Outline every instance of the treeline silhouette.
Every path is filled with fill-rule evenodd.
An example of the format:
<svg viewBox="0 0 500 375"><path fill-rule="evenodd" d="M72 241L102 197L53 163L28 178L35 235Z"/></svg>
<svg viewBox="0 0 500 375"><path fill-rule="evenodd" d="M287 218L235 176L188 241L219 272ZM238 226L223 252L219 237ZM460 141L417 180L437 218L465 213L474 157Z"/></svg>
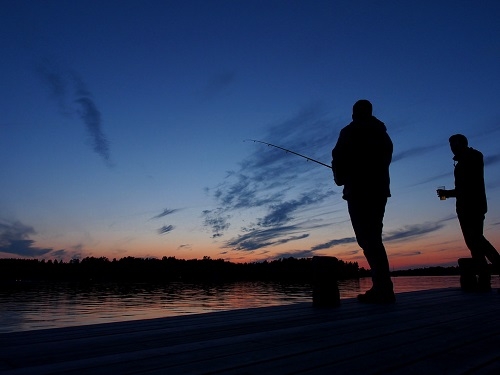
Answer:
<svg viewBox="0 0 500 375"><path fill-rule="evenodd" d="M29 281L54 282L58 281L73 282L169 282L174 281L197 282L254 281L272 281L311 282L313 277L312 268L312 258L285 258L269 261L250 263L234 263L220 259L212 259L208 256L201 259L184 260L173 257L165 257L161 259L128 257L110 260L105 257L88 257L80 260L76 259L66 262L54 260L20 259L0 259L0 282ZM367 276L368 272L364 269L359 267L357 262L345 262L339 259L335 271L338 280L356 278Z"/></svg>
<svg viewBox="0 0 500 375"><path fill-rule="evenodd" d="M391 272L391 276L444 276L459 275L460 271L458 266L443 267L441 266L435 266L431 267L421 268L402 270L394 271Z"/></svg>

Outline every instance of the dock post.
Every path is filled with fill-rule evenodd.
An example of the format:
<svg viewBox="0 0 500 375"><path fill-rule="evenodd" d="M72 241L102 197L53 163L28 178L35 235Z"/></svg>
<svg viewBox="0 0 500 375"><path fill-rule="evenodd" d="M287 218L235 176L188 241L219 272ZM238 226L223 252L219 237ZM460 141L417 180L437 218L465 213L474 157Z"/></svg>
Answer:
<svg viewBox="0 0 500 375"><path fill-rule="evenodd" d="M459 258L458 262L460 274L460 285L462 290L468 292L477 290L478 284L476 273L475 261L471 258Z"/></svg>
<svg viewBox="0 0 500 375"><path fill-rule="evenodd" d="M340 306L340 295L337 282L337 277L339 262L337 258L329 256L313 256L312 261L313 287L313 307L336 307Z"/></svg>

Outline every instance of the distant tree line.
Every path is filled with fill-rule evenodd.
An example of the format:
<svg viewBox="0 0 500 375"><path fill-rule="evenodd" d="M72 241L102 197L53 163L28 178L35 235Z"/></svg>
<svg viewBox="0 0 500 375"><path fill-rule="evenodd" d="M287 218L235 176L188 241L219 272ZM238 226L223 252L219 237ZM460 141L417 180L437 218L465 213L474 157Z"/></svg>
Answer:
<svg viewBox="0 0 500 375"><path fill-rule="evenodd" d="M391 273L392 276L442 276L459 275L460 273L458 266L454 267L454 266L447 267L437 266L421 268L403 270L393 271Z"/></svg>
<svg viewBox="0 0 500 375"><path fill-rule="evenodd" d="M268 261L248 263L234 263L220 259L213 259L209 258L185 260L172 257L165 257L161 259L128 257L110 260L105 257L87 257L82 259L74 259L67 262L55 260L21 259L0 259L0 282L28 281L111 282L169 282L174 281L197 282L252 281L271 281L312 282L313 278L312 258L295 258L291 257ZM459 275L459 267L446 267L436 266L432 267L392 271L391 276L436 276ZM351 279L370 276L370 271L358 266L358 262L345 262L339 259L334 271L339 280Z"/></svg>
<svg viewBox="0 0 500 375"><path fill-rule="evenodd" d="M105 257L88 257L83 259L74 259L67 262L55 260L19 259L0 259L0 281L4 282L25 281L109 282L166 282L175 281L198 282L251 281L270 281L311 282L313 277L312 266L312 258L284 258L271 261L248 263L234 263L220 259L212 259L208 256L201 259L184 260L173 257L165 257L161 259L128 257L110 260ZM359 267L357 262L346 262L338 260L335 272L338 279L349 279L362 277L368 275L367 271Z"/></svg>

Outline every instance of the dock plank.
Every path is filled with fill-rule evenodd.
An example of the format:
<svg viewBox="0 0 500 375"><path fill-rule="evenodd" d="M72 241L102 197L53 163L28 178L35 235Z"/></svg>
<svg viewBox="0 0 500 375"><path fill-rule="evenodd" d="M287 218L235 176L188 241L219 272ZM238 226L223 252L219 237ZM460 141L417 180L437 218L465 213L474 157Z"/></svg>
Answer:
<svg viewBox="0 0 500 375"><path fill-rule="evenodd" d="M0 334L0 372L7 375L36 374L257 374L353 374L357 373L410 374L497 374L500 366L500 294L495 292L478 294L464 293L457 288L442 289L398 294L396 305L363 305L352 299L342 300L341 307L328 309L313 308L311 303L236 310L175 317L35 331Z"/></svg>

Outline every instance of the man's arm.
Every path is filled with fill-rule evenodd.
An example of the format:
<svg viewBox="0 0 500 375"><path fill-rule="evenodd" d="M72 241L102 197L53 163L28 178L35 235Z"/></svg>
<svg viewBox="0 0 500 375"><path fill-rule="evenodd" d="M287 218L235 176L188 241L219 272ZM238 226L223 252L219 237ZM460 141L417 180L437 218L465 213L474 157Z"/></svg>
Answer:
<svg viewBox="0 0 500 375"><path fill-rule="evenodd" d="M456 197L456 194L455 189L451 189L447 190L443 189L438 189L437 192L438 197L443 196L447 198L452 198Z"/></svg>

